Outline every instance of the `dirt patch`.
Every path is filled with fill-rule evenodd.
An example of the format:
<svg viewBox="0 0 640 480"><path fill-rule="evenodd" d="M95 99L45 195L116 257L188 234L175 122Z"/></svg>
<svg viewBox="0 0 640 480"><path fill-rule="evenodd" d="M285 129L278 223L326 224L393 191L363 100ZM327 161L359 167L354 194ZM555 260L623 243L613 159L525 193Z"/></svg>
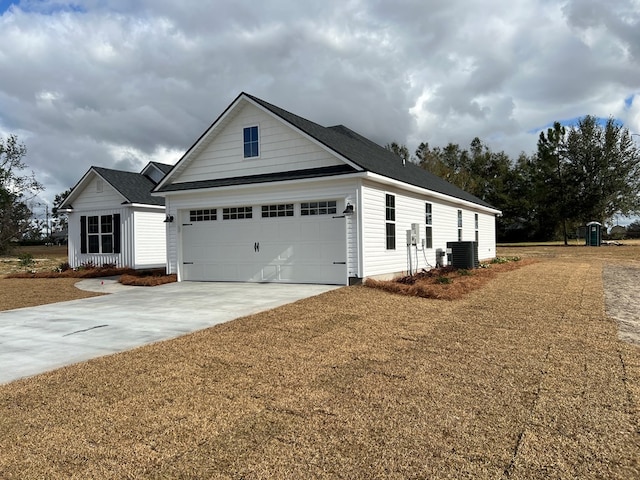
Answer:
<svg viewBox="0 0 640 480"><path fill-rule="evenodd" d="M618 335L621 340L640 346L640 267L616 264L606 264L603 269L603 278L604 282L606 313L615 319L618 325Z"/></svg>
<svg viewBox="0 0 640 480"><path fill-rule="evenodd" d="M67 246L28 246L26 247L17 247L10 255L0 256L0 276L12 273L28 271L35 271L39 272L46 271L53 271L67 261ZM21 265L21 254L31 255L33 262L28 266Z"/></svg>

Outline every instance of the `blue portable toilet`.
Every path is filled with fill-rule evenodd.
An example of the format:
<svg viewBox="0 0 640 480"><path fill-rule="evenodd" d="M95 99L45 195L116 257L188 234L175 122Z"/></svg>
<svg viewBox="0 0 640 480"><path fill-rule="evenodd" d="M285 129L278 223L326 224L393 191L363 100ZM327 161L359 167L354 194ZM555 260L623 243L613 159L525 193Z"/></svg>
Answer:
<svg viewBox="0 0 640 480"><path fill-rule="evenodd" d="M586 246L600 246L602 242L602 224L596 221L587 223L586 228Z"/></svg>

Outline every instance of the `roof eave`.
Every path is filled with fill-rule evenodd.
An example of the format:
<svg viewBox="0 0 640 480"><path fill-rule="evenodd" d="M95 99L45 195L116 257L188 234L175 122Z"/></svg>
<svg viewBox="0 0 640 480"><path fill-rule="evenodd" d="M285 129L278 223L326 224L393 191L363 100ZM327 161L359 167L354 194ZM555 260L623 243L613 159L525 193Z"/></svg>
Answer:
<svg viewBox="0 0 640 480"><path fill-rule="evenodd" d="M253 183L234 185L217 186L213 187L194 188L182 190L177 190L158 192L152 193L159 196L176 195L184 195L215 191L220 191L237 190L241 189L243 190L264 187L265 185L272 186L276 186L285 185L293 183L308 183L322 181L326 181L330 179L346 179L361 178L364 172L354 172L345 174L321 177L316 177L300 179L282 180L260 183Z"/></svg>
<svg viewBox="0 0 640 480"><path fill-rule="evenodd" d="M360 174L362 177L380 183L401 188L405 190L447 201L451 203L457 204L462 206L471 207L496 215L500 215L503 213L500 210L448 195L421 187L416 186L375 173L368 171Z"/></svg>

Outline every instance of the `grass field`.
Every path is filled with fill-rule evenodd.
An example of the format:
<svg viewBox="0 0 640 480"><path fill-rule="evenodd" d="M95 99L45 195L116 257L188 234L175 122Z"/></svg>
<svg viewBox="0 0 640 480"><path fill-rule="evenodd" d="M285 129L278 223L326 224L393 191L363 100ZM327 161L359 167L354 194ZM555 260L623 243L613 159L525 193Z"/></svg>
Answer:
<svg viewBox="0 0 640 480"><path fill-rule="evenodd" d="M485 478L640 478L640 348L618 341L615 322L605 315L602 270L605 262L639 266L640 247L500 247L499 254L538 258L538 262L496 276L487 285L459 300L443 301L401 296L364 287L347 287L173 340L75 365L0 387L0 478Z"/></svg>

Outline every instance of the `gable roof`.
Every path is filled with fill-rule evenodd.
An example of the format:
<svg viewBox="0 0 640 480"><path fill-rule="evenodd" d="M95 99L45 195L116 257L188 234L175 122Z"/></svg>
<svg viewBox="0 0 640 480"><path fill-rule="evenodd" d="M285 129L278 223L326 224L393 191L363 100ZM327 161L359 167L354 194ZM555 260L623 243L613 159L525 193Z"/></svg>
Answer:
<svg viewBox="0 0 640 480"><path fill-rule="evenodd" d="M404 162L394 153L342 125L324 127L251 95L242 92L185 154L176 166L182 163L196 147L240 99L245 98L301 131L360 169L411 185L469 202L488 208L495 209L492 205L467 192L411 162ZM244 183L242 177L217 181L211 180L174 184L165 184L166 178L154 191L164 192ZM258 181L275 181L267 176L263 176L261 180L252 179L254 183ZM294 178L297 172L290 172ZM350 172L358 171L351 167Z"/></svg>
<svg viewBox="0 0 640 480"><path fill-rule="evenodd" d="M59 209L72 208L71 204L84 188L92 175L96 175L100 177L105 181L117 192L123 197L125 203L143 204L157 206L165 206L164 198L150 195L156 183L147 176L141 173L131 172L100 167L92 166L85 174L62 203ZM150 162L154 166L166 174L173 166L157 162Z"/></svg>
<svg viewBox="0 0 640 480"><path fill-rule="evenodd" d="M151 161L150 164L154 166L160 170L165 174L167 174L173 167L173 165L166 164L158 162Z"/></svg>
<svg viewBox="0 0 640 480"><path fill-rule="evenodd" d="M107 182L125 198L127 202L134 203L156 205L164 205L164 199L152 196L151 193L156 184L146 176L139 173L116 170L99 167L93 167L91 168Z"/></svg>

